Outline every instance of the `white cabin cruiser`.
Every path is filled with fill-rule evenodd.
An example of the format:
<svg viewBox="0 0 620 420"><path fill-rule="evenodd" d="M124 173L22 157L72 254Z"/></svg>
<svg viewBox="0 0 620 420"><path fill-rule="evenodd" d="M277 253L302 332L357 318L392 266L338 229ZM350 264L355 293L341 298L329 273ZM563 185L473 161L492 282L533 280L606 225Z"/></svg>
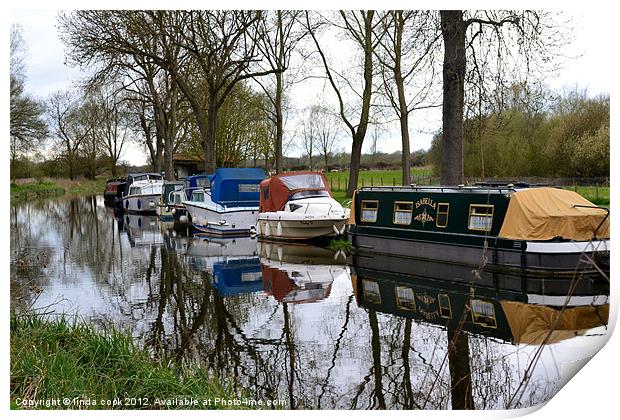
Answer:
<svg viewBox="0 0 620 420"><path fill-rule="evenodd" d="M328 186L327 180L323 174L312 172L291 172L273 176L269 179L261 182L260 210L256 227L257 234L262 237L280 240L302 240L338 236L343 234L349 217L349 209L344 208L332 196Z"/></svg>
<svg viewBox="0 0 620 420"><path fill-rule="evenodd" d="M204 233L225 236L244 236L255 232L256 219L259 211L259 185L266 175L261 168L219 168L209 179L209 186L193 190L191 199L183 202L191 216L194 227Z"/></svg>
<svg viewBox="0 0 620 420"><path fill-rule="evenodd" d="M145 180L135 181L128 186L127 194L123 196L123 207L125 211L137 213L155 213L162 193L163 180L153 179L147 179Z"/></svg>

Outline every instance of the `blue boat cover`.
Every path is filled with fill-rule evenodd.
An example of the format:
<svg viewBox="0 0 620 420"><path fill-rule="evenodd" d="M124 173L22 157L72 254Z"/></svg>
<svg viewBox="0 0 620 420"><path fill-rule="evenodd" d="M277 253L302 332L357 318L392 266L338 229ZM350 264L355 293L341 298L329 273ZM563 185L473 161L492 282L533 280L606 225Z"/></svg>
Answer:
<svg viewBox="0 0 620 420"><path fill-rule="evenodd" d="M221 296L230 296L257 292L263 290L263 284L261 272L261 266L259 258L250 258L214 263L213 270L214 285Z"/></svg>
<svg viewBox="0 0 620 420"><path fill-rule="evenodd" d="M193 175L187 177L185 181L186 196L188 200L192 201L192 194L194 190L201 187L205 187L209 185L210 175L204 174L199 174Z"/></svg>
<svg viewBox="0 0 620 420"><path fill-rule="evenodd" d="M260 182L265 178L265 173L263 169L259 168L219 168L210 179L211 185L211 197L214 202L229 206L258 206L260 201L259 186Z"/></svg>

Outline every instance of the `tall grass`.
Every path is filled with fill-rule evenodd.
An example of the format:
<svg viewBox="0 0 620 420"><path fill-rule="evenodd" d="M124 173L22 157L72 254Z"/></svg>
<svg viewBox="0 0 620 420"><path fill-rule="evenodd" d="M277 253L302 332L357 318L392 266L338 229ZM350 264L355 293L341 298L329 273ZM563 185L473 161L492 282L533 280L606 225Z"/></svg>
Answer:
<svg viewBox="0 0 620 420"><path fill-rule="evenodd" d="M162 407L155 404L155 399L178 398L192 398L201 401L211 398L213 403L189 408L214 409L229 407L216 403L215 398L233 399L239 397L231 388L223 387L216 378L212 378L203 370L176 366L172 363L152 361L147 351L137 347L129 335L113 330L104 334L83 323L63 317L51 320L38 315L29 314L23 316L12 314L10 322L11 365L10 394L12 408L21 408L18 403L24 400L49 400L58 399L81 400L90 399L97 402L118 399L119 404L111 407L98 405L80 408L155 408L187 408L183 406ZM46 408L78 408L72 404Z"/></svg>

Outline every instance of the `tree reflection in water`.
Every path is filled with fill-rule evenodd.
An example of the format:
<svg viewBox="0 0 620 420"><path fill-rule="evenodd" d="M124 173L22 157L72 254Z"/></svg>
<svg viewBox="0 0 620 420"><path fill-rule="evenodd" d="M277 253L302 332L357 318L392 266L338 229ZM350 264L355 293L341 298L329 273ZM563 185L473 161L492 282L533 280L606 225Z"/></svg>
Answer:
<svg viewBox="0 0 620 420"><path fill-rule="evenodd" d="M94 324L112 324L128 331L156 357L209 370L233 385L248 388L254 398L287 399L287 408L476 409L505 408L526 375L525 368L539 347L543 349L517 408L547 401L565 378L560 377L559 363L580 360L595 352L602 343L594 333L605 335L608 307L608 284L587 278L576 290L577 297L592 296L571 305L561 324L561 330L542 348L537 337L546 333L552 319L559 319L561 304L536 304L529 301L547 297L522 288L523 282L490 276L487 283L473 285L442 280L438 270L434 280L391 270L383 259L354 257L350 268L335 260L333 251L312 247L260 243L247 237L229 241L189 236L186 228L176 229L153 216L117 215L104 207L101 197L54 199L11 206L11 305L15 311L32 307L78 314ZM470 273L451 273L442 279L466 278ZM497 284L511 284L510 290L498 288ZM588 349L588 354L575 353L575 349ZM539 324L540 332L525 327Z"/></svg>

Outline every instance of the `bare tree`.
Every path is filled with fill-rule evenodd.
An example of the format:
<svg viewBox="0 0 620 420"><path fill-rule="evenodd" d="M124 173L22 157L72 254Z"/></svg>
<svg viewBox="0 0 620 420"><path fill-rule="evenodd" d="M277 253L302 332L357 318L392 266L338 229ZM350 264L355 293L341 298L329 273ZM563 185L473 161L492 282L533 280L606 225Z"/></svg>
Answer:
<svg viewBox="0 0 620 420"><path fill-rule="evenodd" d="M294 82L295 75L285 79L285 72L290 69L291 61L299 43L308 33L300 21L303 11L285 11L277 10L264 12L258 24L258 30L257 47L264 58L265 68L274 71L270 77L259 77L255 79L266 95L269 102L268 114L275 127L275 168L277 174L282 172L284 125L284 101L286 89Z"/></svg>
<svg viewBox="0 0 620 420"><path fill-rule="evenodd" d="M465 12L461 10L440 11L442 37L444 42L443 83L443 110L441 178L441 184L459 184L464 181L463 158L463 122L465 95L465 84L467 79L468 57L482 90L501 92L502 80L520 77L531 78L552 63L551 58L557 49L567 42L567 38L558 27L553 27L551 13L532 11L483 11ZM481 77L485 73L475 70L481 68L481 62L492 66L492 81ZM474 41L478 38L484 38L485 42L481 43L482 49L476 50Z"/></svg>
<svg viewBox="0 0 620 420"><path fill-rule="evenodd" d="M26 47L21 31L21 27L13 24L10 35L10 167L11 175L14 176L15 162L20 155L32 151L43 142L47 134L47 126L43 118L44 108L40 103L25 93L24 59Z"/></svg>
<svg viewBox="0 0 620 420"><path fill-rule="evenodd" d="M301 129L301 143L303 151L308 155L309 161L309 165L311 172L314 168L314 163L313 158L316 152L317 146L318 148L319 134L317 118L320 111L317 106L313 106L305 110L306 117L303 119Z"/></svg>
<svg viewBox="0 0 620 420"><path fill-rule="evenodd" d="M337 144L339 138L339 134L340 127L337 118L324 103L324 102L314 105L317 136L317 145L321 152L324 158L324 168L325 172L329 172L328 161L329 155L332 153Z"/></svg>
<svg viewBox="0 0 620 420"><path fill-rule="evenodd" d="M435 99L431 94L435 89L434 55L440 36L433 12L429 11L389 11L384 22L384 35L381 39L381 47L375 51L382 67L383 91L391 107L397 115L400 125L402 144L402 163L403 185L409 185L411 181L411 165L409 127L410 114L415 110L435 106Z"/></svg>
<svg viewBox="0 0 620 420"><path fill-rule="evenodd" d="M86 113L82 112L83 102L73 91L58 91L50 95L47 101L47 112L52 137L56 147L55 148L61 159L65 161L70 179L74 179L76 174L76 167L81 147L91 133L92 127L84 121Z"/></svg>
<svg viewBox="0 0 620 420"><path fill-rule="evenodd" d="M359 70L361 74L361 94L353 88L354 84L351 71L344 76L338 74L330 65L316 34L316 30L311 23L310 13L306 12L306 24L322 62L327 77L338 99L340 116L350 132L352 139L349 182L347 194L350 198L357 186L361 157L362 146L366 133L370 116L374 86L373 79L375 71L374 52L380 43L382 35L382 21L373 10L368 11L350 12L339 11L339 22L331 24L339 26L344 34L355 46L362 57L362 64ZM347 86L353 90L355 95L360 98L360 103L353 106L344 103L343 86Z"/></svg>

